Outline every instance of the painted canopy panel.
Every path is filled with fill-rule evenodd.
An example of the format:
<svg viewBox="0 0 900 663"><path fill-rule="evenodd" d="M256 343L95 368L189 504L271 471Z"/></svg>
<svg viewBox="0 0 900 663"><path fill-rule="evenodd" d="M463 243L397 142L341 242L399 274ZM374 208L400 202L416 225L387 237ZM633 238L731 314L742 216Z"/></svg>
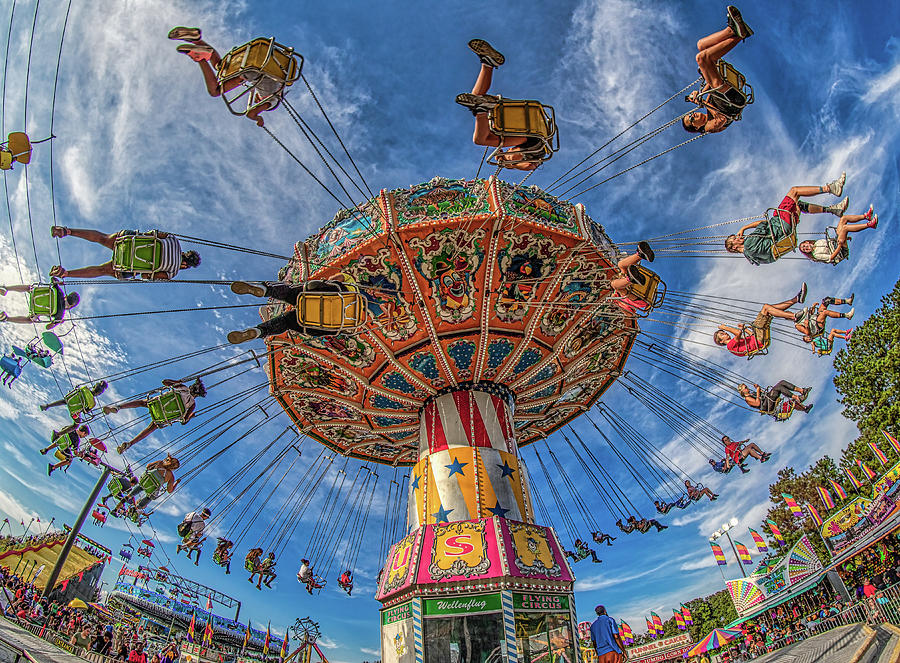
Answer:
<svg viewBox="0 0 900 663"><path fill-rule="evenodd" d="M492 179L467 181L435 178L429 182L381 194L355 211L342 210L320 233L296 245L295 257L279 274L286 282L332 278L341 272L355 280L367 301L368 321L362 332L315 338L290 332L266 339L270 350L268 367L273 390L300 430L339 452L382 463L410 465L417 459L417 414L424 401L445 389L491 381L508 386L516 396L515 428L520 446L545 437L592 405L612 383L627 360L637 324L608 299L618 253L601 227L586 216L583 208L555 198L534 187L519 187ZM272 304L262 310L263 318L280 313L284 305Z"/></svg>

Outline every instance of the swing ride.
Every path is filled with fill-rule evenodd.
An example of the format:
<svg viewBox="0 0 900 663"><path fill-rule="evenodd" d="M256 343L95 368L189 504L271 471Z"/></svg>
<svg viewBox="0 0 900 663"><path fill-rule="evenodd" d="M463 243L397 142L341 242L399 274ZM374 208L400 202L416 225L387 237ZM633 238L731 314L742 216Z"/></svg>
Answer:
<svg viewBox="0 0 900 663"><path fill-rule="evenodd" d="M301 79L354 167L354 163L303 73L303 56L272 38L257 38L228 52L214 68L227 111L252 118L280 108L312 144L346 194L335 217L283 256L172 233L171 239L288 260L270 283L227 281L234 293L265 298L259 313L267 332L242 336L231 343L261 339L265 349L234 355L130 399L100 405L96 387L229 348L224 342L60 389L61 401L73 422L107 427L110 439L138 422L150 422L145 432L116 448L122 455L149 433L180 422L185 428L135 462L153 461L137 475L116 468L102 505L91 513L98 527L111 515L151 527L150 510L283 413L291 423L202 500L222 530L211 562L228 572L237 549L257 590L272 589L277 562L291 545L291 565L304 553L297 579L311 595L336 586L350 596L380 476L391 471L379 545L368 552L385 556L375 595L381 603L382 660L404 661L428 651L430 639L482 601L485 656L518 650L509 628L551 614L571 645L574 641L573 563L601 561L586 541L612 546L614 526L635 538L667 527L648 515L687 508L712 492L683 469L683 464L602 399L614 385L715 468L727 432L631 369L643 364L740 408L733 386L750 381L737 370L693 353L662 331L716 325L718 318L754 315L760 303L669 289L662 275L642 264L619 267L638 241L614 242L576 196L705 135L700 134L595 183L601 171L679 123L686 113L593 161L599 149L545 187L505 179L519 164L540 165L557 156L560 146L555 109L538 101L494 98L487 117L493 134L530 140L515 152L498 147L482 160L497 172L465 179L436 176L421 184L372 192L357 168L360 186L283 95ZM162 232L125 233L114 242L110 277L167 281ZM66 316L79 298L64 288L87 285L58 269L60 278L28 287L28 321L72 324L105 316ZM736 122L753 101L753 89L732 65L719 61L722 89L702 87L688 98ZM709 229L748 220L738 219L649 238L659 258L727 253ZM200 378L229 371L215 386L262 367L266 383L236 391L202 407L193 398L207 394ZM787 258L800 244L796 223L787 227L772 208L754 217L770 228L773 261ZM789 342L789 330L775 326L762 333L745 324L738 334L758 340L746 357L764 356L774 341ZM16 356L49 369L52 357L35 342L0 361L7 375L22 373ZM0 164L29 163L32 144L15 133L0 151ZM299 661L318 651L315 622L306 623ZM290 543L313 503L317 514L302 547ZM137 406L147 410L132 422L111 422L108 417ZM165 553L148 537L136 553L148 560ZM357 204L331 166L333 161L365 200ZM318 456L298 462L305 439L317 441ZM768 415L786 421L793 409L780 400ZM72 443L62 441L55 452L61 462L73 459ZM45 331L42 342L54 353L63 353L58 337ZM320 183L269 127L258 125ZM628 487L614 477L613 464L635 480ZM92 451L74 457L104 465ZM119 552L127 562L135 551L129 542ZM272 286L291 289L289 297L274 296ZM250 527L269 521L256 541ZM626 296L612 282L627 277ZM100 439L91 438L92 449L107 451Z"/></svg>

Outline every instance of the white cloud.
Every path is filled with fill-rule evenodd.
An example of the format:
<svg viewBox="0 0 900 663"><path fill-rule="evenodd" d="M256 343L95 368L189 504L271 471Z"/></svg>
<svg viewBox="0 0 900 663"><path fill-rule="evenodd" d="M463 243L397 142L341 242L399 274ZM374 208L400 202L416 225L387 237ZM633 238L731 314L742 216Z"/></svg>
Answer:
<svg viewBox="0 0 900 663"><path fill-rule="evenodd" d="M30 510L19 502L14 496L0 489L0 513L9 518L11 526L17 524L23 521L28 521L33 517L38 517L38 514ZM10 533L7 530L6 534Z"/></svg>

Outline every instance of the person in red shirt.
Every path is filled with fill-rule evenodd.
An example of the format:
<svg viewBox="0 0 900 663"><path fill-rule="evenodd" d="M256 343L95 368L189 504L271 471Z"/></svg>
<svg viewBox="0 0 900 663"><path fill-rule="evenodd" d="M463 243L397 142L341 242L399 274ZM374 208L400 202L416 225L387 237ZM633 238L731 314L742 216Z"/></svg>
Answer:
<svg viewBox="0 0 900 663"><path fill-rule="evenodd" d="M646 276L637 269L637 265L645 259L649 262L653 262L655 256L649 244L645 240L637 243L636 252L619 260L617 266L621 276L611 281L610 286L616 293L618 297L616 302L626 313L634 314L637 309L645 309L649 306L649 302L644 301L637 296L632 287L633 284L644 285Z"/></svg>
<svg viewBox="0 0 900 663"><path fill-rule="evenodd" d="M807 291L807 286L804 282L797 294L791 299L775 304L764 304L753 323L743 325L739 328L734 328L720 323L718 330L713 334L713 339L716 344L724 347L733 354L741 357L750 355L768 346L771 322L774 317L786 319L794 321L795 316L787 310L796 304L805 302Z"/></svg>
<svg viewBox="0 0 900 663"><path fill-rule="evenodd" d="M148 659L146 654L143 650L144 646L143 642L138 641L130 653L129 652L128 663L147 663Z"/></svg>
<svg viewBox="0 0 900 663"><path fill-rule="evenodd" d="M764 463L769 459L771 454L764 452L754 443L748 443L749 439L739 442L732 440L729 436L725 435L721 438L725 448L726 457L739 467L744 474L750 471L743 465L748 457L756 458L760 463Z"/></svg>

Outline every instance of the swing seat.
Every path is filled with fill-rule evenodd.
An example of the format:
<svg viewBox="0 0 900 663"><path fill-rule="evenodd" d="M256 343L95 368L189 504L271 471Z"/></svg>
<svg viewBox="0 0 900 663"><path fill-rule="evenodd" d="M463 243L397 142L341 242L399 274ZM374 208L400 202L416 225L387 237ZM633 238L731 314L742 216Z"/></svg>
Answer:
<svg viewBox="0 0 900 663"><path fill-rule="evenodd" d="M29 294L29 317L41 319L40 318L45 317L51 320L59 311L59 292L57 288L53 286L40 284L33 286Z"/></svg>
<svg viewBox="0 0 900 663"><path fill-rule="evenodd" d="M337 292L322 292L310 291L301 293L298 297L296 305L297 324L306 332L307 328L329 334L358 331L365 324L367 313L366 300L354 284L340 284L344 290Z"/></svg>
<svg viewBox="0 0 900 663"><path fill-rule="evenodd" d="M757 338L757 348L747 352L746 357L748 360L758 355L768 355L768 348L771 342L771 330L767 327L763 332L763 338L761 343ZM744 325L741 329L741 333L738 338L746 338L750 336L756 338L755 333L755 329L750 325Z"/></svg>
<svg viewBox="0 0 900 663"><path fill-rule="evenodd" d="M159 427L167 426L177 421L183 420L187 410L180 392L171 387L167 387L154 396L148 399L147 406L151 415L152 421Z"/></svg>
<svg viewBox="0 0 900 663"><path fill-rule="evenodd" d="M138 484L151 500L156 498L163 488L163 481L162 477L156 469L143 474L138 481Z"/></svg>
<svg viewBox="0 0 900 663"><path fill-rule="evenodd" d="M12 169L12 165L14 161L14 157L12 153L6 149L0 149L0 170L6 171Z"/></svg>
<svg viewBox="0 0 900 663"><path fill-rule="evenodd" d="M61 461L66 461L68 458L62 450L62 449L58 448L54 453L54 457L58 460Z"/></svg>
<svg viewBox="0 0 900 663"><path fill-rule="evenodd" d="M643 309L635 309L635 315L642 317L648 316L652 310L663 304L667 288L666 285L656 273L648 269L642 265L639 264L634 267L644 276L644 284L631 283L629 288L636 298L647 303L647 307Z"/></svg>
<svg viewBox="0 0 900 663"><path fill-rule="evenodd" d="M275 42L274 38L259 37L241 46L234 48L223 57L217 69L217 80L223 92L222 97L231 113L237 115L244 115L263 104L268 104L268 110L273 110L280 104L285 88L291 85L300 77L304 58L292 48ZM230 96L224 91L235 79L245 84L242 90L236 94ZM246 104L241 103L246 96Z"/></svg>
<svg viewBox="0 0 900 663"><path fill-rule="evenodd" d="M245 559L244 566L245 570L253 574L257 574L257 569L255 561L249 559Z"/></svg>
<svg viewBox="0 0 900 663"><path fill-rule="evenodd" d="M488 158L487 163L501 167L510 167L523 163L538 164L550 159L559 148L559 141L554 109L535 100L512 100L499 97L497 104L491 108L488 118L491 132L503 138L510 137L522 137L539 141L536 146L526 149L516 149L511 153L522 158L516 159L502 157L508 153L499 147Z"/></svg>
<svg viewBox="0 0 900 663"><path fill-rule="evenodd" d="M65 401L69 412L73 419L77 416L82 414L89 416L92 414L91 410L95 407L96 403L94 395L89 387L85 386L81 386L65 396Z"/></svg>
<svg viewBox="0 0 900 663"><path fill-rule="evenodd" d="M773 416L778 421L787 421L791 416L795 408L795 404L791 399L786 399L776 405L776 411Z"/></svg>
<svg viewBox="0 0 900 663"><path fill-rule="evenodd" d="M827 335L823 334L812 339L813 351L818 356L825 356L830 355L833 351L833 343L829 343Z"/></svg>
<svg viewBox="0 0 900 663"><path fill-rule="evenodd" d="M157 237L157 231L151 233L135 235L126 235L118 237L115 242L113 252L113 269L116 274L127 273L155 275L161 271L163 251L161 240Z"/></svg>
<svg viewBox="0 0 900 663"><path fill-rule="evenodd" d="M768 208L765 213L765 220L768 225L769 231L769 236L772 242L772 255L775 260L795 250L798 246L797 233L799 218L795 215L791 224L787 224L781 216L783 214L787 214L787 210L772 208ZM783 235L780 239L776 239L774 228L778 227L780 223Z"/></svg>
<svg viewBox="0 0 900 663"><path fill-rule="evenodd" d="M833 252L838 245L837 227L826 227L825 232L825 237L829 251ZM836 265L841 262L849 258L849 242L852 238L848 237L847 242L835 258L831 262L832 265Z"/></svg>
<svg viewBox="0 0 900 663"><path fill-rule="evenodd" d="M26 165L30 162L31 152L31 144L27 135L23 132L10 132L8 136L7 148L14 159L18 162Z"/></svg>
<svg viewBox="0 0 900 663"><path fill-rule="evenodd" d="M705 97L705 103L721 113L733 121L740 121L743 110L746 106L753 103L754 99L752 87L746 83L746 79L736 68L723 60L718 60L717 69L720 77L729 85L723 89L716 88L700 93L700 98Z"/></svg>
<svg viewBox="0 0 900 663"><path fill-rule="evenodd" d="M114 476L108 483L108 488L112 497L117 498L124 492L124 487L120 477Z"/></svg>

